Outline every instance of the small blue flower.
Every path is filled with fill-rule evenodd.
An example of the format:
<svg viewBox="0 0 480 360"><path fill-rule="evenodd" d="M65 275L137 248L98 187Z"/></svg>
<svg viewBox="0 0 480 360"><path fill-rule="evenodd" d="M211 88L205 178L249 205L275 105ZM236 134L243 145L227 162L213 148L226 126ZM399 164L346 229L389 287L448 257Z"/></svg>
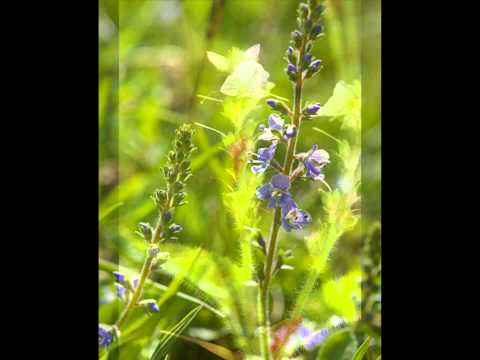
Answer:
<svg viewBox="0 0 480 360"><path fill-rule="evenodd" d="M148 310L155 313L160 311L158 304L154 300L148 299L143 301L144 305L148 308Z"/></svg>
<svg viewBox="0 0 480 360"><path fill-rule="evenodd" d="M310 335L306 338L304 342L304 346L306 350L310 350L321 344L327 337L329 334L329 330L325 328L324 328Z"/></svg>
<svg viewBox="0 0 480 360"><path fill-rule="evenodd" d="M277 141L272 141L272 143L269 147L265 148L259 148L258 153L253 155L258 158L249 162L254 164L251 169L254 174L263 173L268 167L275 153L277 145Z"/></svg>
<svg viewBox="0 0 480 360"><path fill-rule="evenodd" d="M291 197L288 191L290 186L289 177L281 174L277 174L272 177L269 183L262 186L257 189L256 194L257 198L264 201L269 201L267 208L283 207L290 203Z"/></svg>
<svg viewBox="0 0 480 360"><path fill-rule="evenodd" d="M112 273L114 276L117 282L122 283L124 283L125 279L125 275L123 273L116 271L112 272Z"/></svg>
<svg viewBox="0 0 480 360"><path fill-rule="evenodd" d="M117 296L121 299L125 299L124 298L126 292L126 288L122 285L117 283L115 284Z"/></svg>
<svg viewBox="0 0 480 360"><path fill-rule="evenodd" d="M281 117L276 114L271 114L268 119L269 128L273 130L281 131L283 129L284 121Z"/></svg>
<svg viewBox="0 0 480 360"><path fill-rule="evenodd" d="M276 114L271 114L268 119L268 128L263 124L259 126L259 130L263 133L257 139L265 141L270 141L279 140L281 135L283 139L287 140L295 136L297 131L296 127L292 124L285 125L284 121L281 117Z"/></svg>
<svg viewBox="0 0 480 360"><path fill-rule="evenodd" d="M306 176L310 177L315 180L323 180L325 176L322 172L323 167L329 163L329 155L326 151L322 149L318 149L318 145L313 145L312 150L306 154L300 155L303 159L303 163L305 167L306 171Z"/></svg>
<svg viewBox="0 0 480 360"><path fill-rule="evenodd" d="M268 141L278 140L279 138L275 133L274 135L273 131L282 131L283 129L284 120L279 116L276 114L271 114L268 119L268 127L266 127L263 124L259 126L259 130L263 133L258 137L259 140Z"/></svg>
<svg viewBox="0 0 480 360"><path fill-rule="evenodd" d="M291 198L283 204L282 209L282 225L284 229L288 232L292 230L300 230L306 225L310 224L313 221L309 213L303 210L299 209L294 201Z"/></svg>
<svg viewBox="0 0 480 360"><path fill-rule="evenodd" d="M107 325L103 324L99 324L98 332L99 336L99 346L100 348L107 347L113 342L113 328Z"/></svg>
<svg viewBox="0 0 480 360"><path fill-rule="evenodd" d="M294 51L293 47L289 46L287 50L288 55L292 56Z"/></svg>
<svg viewBox="0 0 480 360"><path fill-rule="evenodd" d="M304 113L308 115L314 115L320 110L321 106L319 103L315 103L315 104L310 105L305 108Z"/></svg>

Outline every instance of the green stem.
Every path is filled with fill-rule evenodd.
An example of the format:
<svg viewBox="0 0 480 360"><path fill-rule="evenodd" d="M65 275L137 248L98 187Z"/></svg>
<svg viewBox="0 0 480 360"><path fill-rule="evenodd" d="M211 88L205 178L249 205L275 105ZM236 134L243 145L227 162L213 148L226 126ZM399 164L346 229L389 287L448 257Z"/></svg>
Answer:
<svg viewBox="0 0 480 360"><path fill-rule="evenodd" d="M151 271L152 264L154 257L148 256L145 260L141 272L141 276L133 294L124 310L115 324L119 329L126 320L128 315L133 308L137 303L140 297L145 283Z"/></svg>
<svg viewBox="0 0 480 360"><path fill-rule="evenodd" d="M155 258L155 255L148 254L143 264L139 281L136 288L135 288L134 292L126 306L115 324L116 328L120 328L126 320L130 312L137 304L140 299L145 283L150 274L152 269L152 265ZM162 224L161 217L160 217L152 235L152 243L155 243L158 239L161 232Z"/></svg>
<svg viewBox="0 0 480 360"><path fill-rule="evenodd" d="M260 287L260 320L262 325L261 340L261 344L262 354L265 360L270 360L274 358L270 348L271 339L270 316L270 306L269 301L270 287L275 266L278 247L278 235L281 223L281 209L277 207L275 210L269 239L264 270L264 278ZM301 115L301 102L303 83L303 71L297 75L299 76L295 85L294 98L294 107L292 121L297 129L296 136L289 140L283 169L285 175L290 176L295 154L297 142L300 133ZM305 40L299 52L299 58L296 69L300 69L301 63L303 57L305 44Z"/></svg>

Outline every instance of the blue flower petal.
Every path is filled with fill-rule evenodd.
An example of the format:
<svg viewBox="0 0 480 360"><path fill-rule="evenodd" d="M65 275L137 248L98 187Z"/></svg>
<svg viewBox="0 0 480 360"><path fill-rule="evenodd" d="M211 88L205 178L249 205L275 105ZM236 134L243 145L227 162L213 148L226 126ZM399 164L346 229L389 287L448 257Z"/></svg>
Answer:
<svg viewBox="0 0 480 360"><path fill-rule="evenodd" d="M272 184L268 183L260 187L256 190L256 195L258 199L263 200L268 200L271 198L273 190L274 190Z"/></svg>
<svg viewBox="0 0 480 360"><path fill-rule="evenodd" d="M289 177L285 175L279 174L275 175L271 178L271 183L274 188L284 191L287 191L290 185Z"/></svg>
<svg viewBox="0 0 480 360"><path fill-rule="evenodd" d="M307 338L305 342L304 341L304 346L306 350L310 350L321 344L326 338L329 334L329 333L328 329L321 329L320 331L316 332Z"/></svg>
<svg viewBox="0 0 480 360"><path fill-rule="evenodd" d="M282 118L276 114L271 114L268 118L268 120L269 128L273 130L281 131L283 126L284 122Z"/></svg>
<svg viewBox="0 0 480 360"><path fill-rule="evenodd" d="M117 296L121 299L123 299L125 295L126 289L125 287L120 284L115 284Z"/></svg>
<svg viewBox="0 0 480 360"><path fill-rule="evenodd" d="M298 335L303 338L306 338L312 334L312 330L303 325L302 325L298 328L297 333Z"/></svg>
<svg viewBox="0 0 480 360"><path fill-rule="evenodd" d="M275 153L278 141L273 141L271 145L267 148L259 148L258 151L258 159L261 161L270 161L273 157Z"/></svg>
<svg viewBox="0 0 480 360"><path fill-rule="evenodd" d="M251 167L251 171L255 174L259 174L265 172L268 167L268 163L264 162L262 162L258 165L255 165Z"/></svg>

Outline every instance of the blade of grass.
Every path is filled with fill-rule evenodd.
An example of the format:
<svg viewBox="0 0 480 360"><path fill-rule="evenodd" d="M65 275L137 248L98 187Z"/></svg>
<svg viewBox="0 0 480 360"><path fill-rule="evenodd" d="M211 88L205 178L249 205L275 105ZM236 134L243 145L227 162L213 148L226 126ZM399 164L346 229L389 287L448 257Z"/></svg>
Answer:
<svg viewBox="0 0 480 360"><path fill-rule="evenodd" d="M198 345L221 358L227 360L239 360L239 357L235 353L228 349L222 346L213 343L200 340L190 337L182 335L173 335L176 337L181 339ZM163 333L167 334L167 331L160 331Z"/></svg>
<svg viewBox="0 0 480 360"><path fill-rule="evenodd" d="M150 360L160 360L164 358L173 340L175 339L176 335L180 335L189 325L198 314L202 307L203 306L198 306L187 314L187 315L169 330L165 336L163 336L153 354Z"/></svg>
<svg viewBox="0 0 480 360"><path fill-rule="evenodd" d="M367 337L366 339L357 350L352 359L353 360L362 360L368 349L370 342L372 339L371 337Z"/></svg>

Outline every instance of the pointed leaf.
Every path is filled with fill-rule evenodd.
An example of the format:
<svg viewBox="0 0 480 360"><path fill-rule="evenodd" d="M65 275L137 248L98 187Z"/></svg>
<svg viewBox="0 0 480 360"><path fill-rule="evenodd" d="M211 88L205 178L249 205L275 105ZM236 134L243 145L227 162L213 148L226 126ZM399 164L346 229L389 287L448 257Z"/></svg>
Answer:
<svg viewBox="0 0 480 360"><path fill-rule="evenodd" d="M209 51L207 51L207 57L212 64L220 71L224 72L228 72L230 68L230 60L227 58L217 53Z"/></svg>

